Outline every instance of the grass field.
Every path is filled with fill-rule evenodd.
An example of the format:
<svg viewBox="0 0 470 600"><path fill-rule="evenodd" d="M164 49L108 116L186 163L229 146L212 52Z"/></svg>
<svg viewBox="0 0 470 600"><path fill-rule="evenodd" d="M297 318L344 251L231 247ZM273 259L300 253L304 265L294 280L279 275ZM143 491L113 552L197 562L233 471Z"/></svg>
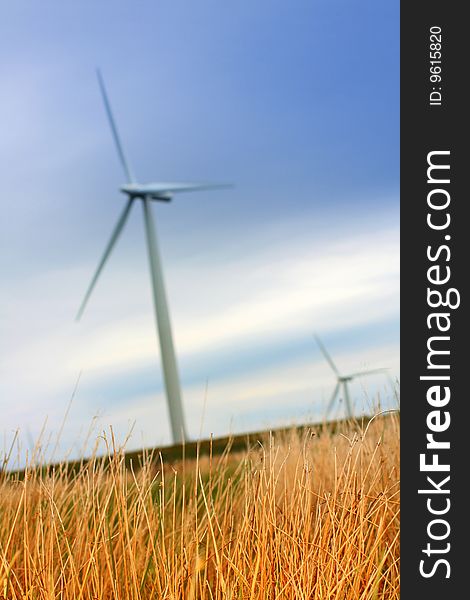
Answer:
<svg viewBox="0 0 470 600"><path fill-rule="evenodd" d="M0 598L15 599L251 599L399 599L399 425L397 415L377 417L368 424L345 423L334 431L323 429L270 433L246 450L226 448L222 454L170 461L151 453L142 453L140 463L125 461L125 453L108 438L109 460L92 459L71 471L64 463L46 471L31 466L21 473L0 471Z"/></svg>

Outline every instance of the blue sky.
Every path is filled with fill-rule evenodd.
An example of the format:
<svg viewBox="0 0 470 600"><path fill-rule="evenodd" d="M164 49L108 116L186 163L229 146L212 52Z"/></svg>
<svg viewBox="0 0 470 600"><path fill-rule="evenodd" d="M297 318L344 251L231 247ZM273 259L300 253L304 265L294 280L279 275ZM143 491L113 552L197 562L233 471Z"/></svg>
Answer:
<svg viewBox="0 0 470 600"><path fill-rule="evenodd" d="M135 420L131 447L170 441L154 327L141 210L137 205L80 324L73 323L74 315L124 201L117 188L125 181L114 148L96 82L95 67L102 69L125 148L139 180L233 181L235 188L180 196L170 204L154 206L191 435L240 431L320 416L335 381L311 337L316 330L344 370L386 365L398 377L399 55L399 2L275 0L220 2L213 0L64 2L21 0L1 7L0 65L3 91L0 104L2 184L0 229L2 288L0 307L2 434L7 441L17 428L36 437L46 417L49 432L58 430L79 373L80 381L64 431L60 452L77 445L95 416L97 432L111 424L122 437ZM386 405L386 380L381 376L356 383L354 394L358 411L379 392Z"/></svg>

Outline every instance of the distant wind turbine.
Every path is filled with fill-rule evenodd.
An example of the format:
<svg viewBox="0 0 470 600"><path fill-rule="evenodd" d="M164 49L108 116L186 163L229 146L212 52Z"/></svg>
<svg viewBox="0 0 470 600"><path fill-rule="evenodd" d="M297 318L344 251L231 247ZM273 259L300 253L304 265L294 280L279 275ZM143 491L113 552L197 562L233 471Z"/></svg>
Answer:
<svg viewBox="0 0 470 600"><path fill-rule="evenodd" d="M181 390L167 302L155 228L151 213L151 201L170 201L174 193L230 187L226 185L193 183L137 183L125 154L117 129L101 73L97 70L98 82L118 155L128 182L120 187L120 191L127 195L127 202L113 231L77 314L77 321L81 317L101 272L128 218L131 209L136 200L142 201L145 228L158 337L160 346L164 382L169 412L173 443L181 443L188 439L181 396Z"/></svg>
<svg viewBox="0 0 470 600"><path fill-rule="evenodd" d="M386 368L382 368L357 372L346 375L341 375L335 364L318 336L314 334L314 337L324 357L334 372L337 378L337 382L327 407L325 415L326 420L338 395L341 387L343 388L344 398L346 409L346 415L350 420L353 416L353 414L351 402L348 385L354 378L365 375L369 375L377 373L384 373L389 370Z"/></svg>

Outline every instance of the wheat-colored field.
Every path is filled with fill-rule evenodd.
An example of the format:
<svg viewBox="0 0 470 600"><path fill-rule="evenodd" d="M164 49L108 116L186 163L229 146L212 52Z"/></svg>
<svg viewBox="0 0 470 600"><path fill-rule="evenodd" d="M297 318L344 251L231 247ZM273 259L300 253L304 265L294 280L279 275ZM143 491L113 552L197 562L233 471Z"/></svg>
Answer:
<svg viewBox="0 0 470 600"><path fill-rule="evenodd" d="M233 453L228 447L222 455L166 464L150 454L134 469L125 468L123 451L110 446L110 462L92 459L71 476L63 464L47 474L31 467L24 474L0 473L0 599L100 599L339 599L399 599L399 429L397 416L377 417L367 427L352 423L335 433L322 430L270 435L247 452Z"/></svg>

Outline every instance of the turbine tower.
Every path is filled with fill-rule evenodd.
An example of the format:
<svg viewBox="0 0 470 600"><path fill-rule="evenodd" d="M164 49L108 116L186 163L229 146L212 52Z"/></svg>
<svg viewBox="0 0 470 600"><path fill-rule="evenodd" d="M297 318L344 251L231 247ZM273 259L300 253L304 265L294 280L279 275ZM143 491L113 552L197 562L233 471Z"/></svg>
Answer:
<svg viewBox="0 0 470 600"><path fill-rule="evenodd" d="M318 336L314 334L314 337L324 357L337 377L337 382L327 407L325 415L325 420L326 420L339 393L341 387L343 388L344 398L346 409L346 415L349 419L353 418L353 414L348 385L353 379L360 376L386 372L388 368L382 368L357 372L346 375L341 375L335 364Z"/></svg>
<svg viewBox="0 0 470 600"><path fill-rule="evenodd" d="M137 182L124 152L101 73L97 70L98 81L105 109L120 162L124 170L128 182L119 188L127 197L127 201L114 229L75 318L80 319L101 272L128 218L131 208L138 199L142 202L146 238L148 253L157 331L161 354L163 377L169 413L173 443L181 443L188 439L181 396L181 389L165 290L156 232L151 212L151 201L170 202L174 193L229 187L225 185L215 184L183 183L150 183L142 184Z"/></svg>

